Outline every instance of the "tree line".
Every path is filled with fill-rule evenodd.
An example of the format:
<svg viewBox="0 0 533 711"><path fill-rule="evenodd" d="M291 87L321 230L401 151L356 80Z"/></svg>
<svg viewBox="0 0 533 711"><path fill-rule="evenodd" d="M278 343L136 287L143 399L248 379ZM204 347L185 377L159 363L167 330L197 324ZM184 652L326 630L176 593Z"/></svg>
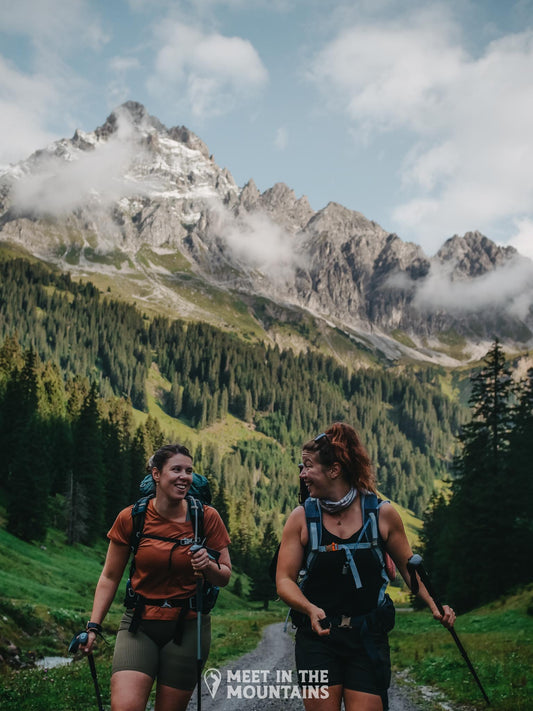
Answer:
<svg viewBox="0 0 533 711"><path fill-rule="evenodd" d="M335 420L347 420L360 430L377 470L380 488L388 496L421 515L433 491L434 480L447 474L453 455L455 436L461 421L462 408L443 393L439 383L443 372L438 368L421 368L416 372L376 369L350 371L331 358L309 351L299 354L262 344L245 343L239 337L203 323L191 323L159 317L150 319L134 307L102 294L90 284L79 284L66 275L18 258L0 264L0 338L16 337L23 350L29 350L49 369L55 367L69 386L84 379L96 388L94 395L111 402L113 397L123 399L139 410L147 410L146 381L151 363L155 362L170 386L160 401L167 413L200 430L231 414L276 441L271 447L260 448L254 455L254 468L249 469L252 456L247 452L244 464L238 464L248 444L214 466L216 477L224 480L229 498L248 490L251 472L268 472L280 456L291 458L293 468L302 442ZM266 474L253 491L268 511L280 502L295 502L290 489ZM263 492L260 482L269 481ZM250 509L258 509L254 499Z"/></svg>
<svg viewBox="0 0 533 711"><path fill-rule="evenodd" d="M507 360L499 342L495 341L485 358L482 366L471 375L470 419L462 428L459 436L460 450L454 462L451 489L434 496L424 518L423 540L425 562L435 580L435 587L461 612L496 599L522 584L530 583L533 579L529 563L533 542L533 367L523 378L518 378Z"/></svg>

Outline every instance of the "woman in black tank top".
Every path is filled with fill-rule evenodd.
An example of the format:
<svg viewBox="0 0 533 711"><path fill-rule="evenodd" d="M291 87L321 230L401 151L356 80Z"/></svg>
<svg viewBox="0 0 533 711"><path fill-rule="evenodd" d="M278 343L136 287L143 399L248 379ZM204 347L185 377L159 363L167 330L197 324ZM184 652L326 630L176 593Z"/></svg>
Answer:
<svg viewBox="0 0 533 711"><path fill-rule="evenodd" d="M394 610L391 600L385 593L389 555L408 584L407 562L412 554L400 517L390 504L377 500L375 481L370 459L355 430L345 423L335 423L324 433L304 444L300 472L302 505L292 512L284 528L278 559L276 579L278 594L291 608L291 617L297 628L295 654L299 681L306 711L339 711L343 700L346 711L385 711L388 707L387 691L390 681L390 655L387 634L394 626ZM422 585L419 595L429 606L435 618L448 627L454 626L455 613L446 605L443 617Z"/></svg>

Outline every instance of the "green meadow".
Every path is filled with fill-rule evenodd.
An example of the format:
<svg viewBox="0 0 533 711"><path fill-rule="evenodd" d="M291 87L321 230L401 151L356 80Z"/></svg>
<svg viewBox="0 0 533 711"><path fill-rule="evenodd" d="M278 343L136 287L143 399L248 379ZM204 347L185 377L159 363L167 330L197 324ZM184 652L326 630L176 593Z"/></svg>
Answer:
<svg viewBox="0 0 533 711"><path fill-rule="evenodd" d="M24 543L0 528L0 565L3 593L0 603L0 655L5 656L9 642L20 648L20 660L24 666L43 656L66 656L71 637L83 628L90 614L93 590L105 556L105 542L93 548L66 545L63 534L51 528L43 546ZM459 617L456 630L472 661L496 711L525 711L530 709L533 696L533 682L530 671L533 667L533 585L507 598ZM468 709L484 709L484 701L449 633L431 618L428 612L398 612L396 626L390 637L394 669L410 682L429 686L442 692L450 701ZM94 689L88 663L80 659L69 665L48 670L28 667L16 670L5 664L1 665L0 708L5 711L70 711L84 703L87 708L95 704ZM223 590L213 614L213 640L209 664L216 667L256 647L265 624L284 620L286 607L274 601L266 612L261 605L244 600L249 582L246 576L237 572L228 589ZM109 644L100 643L95 656L104 705L109 705L109 680L114 630L122 613L120 592L106 620L105 635ZM391 591L398 605L406 604L407 596L399 587L392 587ZM239 598L233 591L234 585L244 596Z"/></svg>

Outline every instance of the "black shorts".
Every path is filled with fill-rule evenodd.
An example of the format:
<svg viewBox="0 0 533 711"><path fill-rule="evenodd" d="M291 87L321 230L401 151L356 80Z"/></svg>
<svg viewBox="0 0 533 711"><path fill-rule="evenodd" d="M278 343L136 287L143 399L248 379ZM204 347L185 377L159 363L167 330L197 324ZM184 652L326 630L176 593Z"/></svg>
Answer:
<svg viewBox="0 0 533 711"><path fill-rule="evenodd" d="M308 627L300 627L296 633L295 659L299 680L302 686L317 686L317 681L305 682L309 678L316 680L317 676L306 674L307 671L327 670L327 675L323 673L322 678L327 678L327 686L340 685L347 689L381 696L384 710L388 708L387 691L390 684L391 673L390 652L387 633L379 631L366 631L365 644L361 639L360 630L350 629L332 628L328 636L319 636ZM373 660L368 651L368 645L371 645Z"/></svg>

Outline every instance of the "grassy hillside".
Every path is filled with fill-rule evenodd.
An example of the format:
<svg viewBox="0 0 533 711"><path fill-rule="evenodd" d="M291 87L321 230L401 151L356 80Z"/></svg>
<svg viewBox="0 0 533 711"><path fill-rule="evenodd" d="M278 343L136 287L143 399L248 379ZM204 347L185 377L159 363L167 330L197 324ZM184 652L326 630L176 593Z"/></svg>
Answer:
<svg viewBox="0 0 533 711"><path fill-rule="evenodd" d="M533 584L513 595L458 617L455 629L478 675L495 711L529 711L533 697L533 606ZM390 637L393 665L405 675L422 684L438 688L450 699L469 708L486 708L483 698L450 634L435 622L427 612L397 615L397 624ZM425 707L432 709L428 701Z"/></svg>

